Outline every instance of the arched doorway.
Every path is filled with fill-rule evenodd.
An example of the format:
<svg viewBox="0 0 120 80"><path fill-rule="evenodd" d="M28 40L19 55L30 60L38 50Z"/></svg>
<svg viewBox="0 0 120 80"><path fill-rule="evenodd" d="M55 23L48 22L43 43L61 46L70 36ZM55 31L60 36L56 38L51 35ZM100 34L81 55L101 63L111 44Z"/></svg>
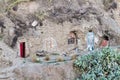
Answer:
<svg viewBox="0 0 120 80"><path fill-rule="evenodd" d="M44 39L43 45L43 49L44 51L53 52L57 51L57 44L56 40L52 37L47 37L49 38Z"/></svg>
<svg viewBox="0 0 120 80"><path fill-rule="evenodd" d="M77 31L70 31L68 38L68 44L77 44Z"/></svg>

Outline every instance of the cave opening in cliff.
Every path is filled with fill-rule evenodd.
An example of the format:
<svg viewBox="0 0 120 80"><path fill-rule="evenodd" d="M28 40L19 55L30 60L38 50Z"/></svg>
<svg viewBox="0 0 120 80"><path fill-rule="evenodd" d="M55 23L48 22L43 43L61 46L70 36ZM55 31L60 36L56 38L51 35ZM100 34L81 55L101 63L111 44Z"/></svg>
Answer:
<svg viewBox="0 0 120 80"><path fill-rule="evenodd" d="M73 30L75 31L70 31L69 33L68 44L77 44L77 31Z"/></svg>

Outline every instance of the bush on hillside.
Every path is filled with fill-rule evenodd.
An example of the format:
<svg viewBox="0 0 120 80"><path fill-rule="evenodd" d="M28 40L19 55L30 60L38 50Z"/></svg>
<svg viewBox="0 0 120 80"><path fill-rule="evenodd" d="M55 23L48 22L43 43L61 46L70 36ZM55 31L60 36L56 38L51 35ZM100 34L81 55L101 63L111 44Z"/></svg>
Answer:
<svg viewBox="0 0 120 80"><path fill-rule="evenodd" d="M120 80L120 53L110 48L105 48L99 51L94 52L90 54L82 56L78 58L77 59L74 63L74 66L77 72L78 76L76 77L79 77L75 80Z"/></svg>

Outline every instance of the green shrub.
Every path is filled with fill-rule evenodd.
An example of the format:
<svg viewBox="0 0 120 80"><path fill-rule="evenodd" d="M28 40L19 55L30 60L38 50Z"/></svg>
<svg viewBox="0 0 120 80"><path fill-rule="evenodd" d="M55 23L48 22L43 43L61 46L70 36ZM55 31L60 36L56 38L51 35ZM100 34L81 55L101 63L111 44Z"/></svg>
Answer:
<svg viewBox="0 0 120 80"><path fill-rule="evenodd" d="M120 80L120 54L116 51L110 48L105 48L99 51L94 52L90 54L82 56L78 58L77 59L74 63L75 71L76 69L79 78L76 79L79 80Z"/></svg>

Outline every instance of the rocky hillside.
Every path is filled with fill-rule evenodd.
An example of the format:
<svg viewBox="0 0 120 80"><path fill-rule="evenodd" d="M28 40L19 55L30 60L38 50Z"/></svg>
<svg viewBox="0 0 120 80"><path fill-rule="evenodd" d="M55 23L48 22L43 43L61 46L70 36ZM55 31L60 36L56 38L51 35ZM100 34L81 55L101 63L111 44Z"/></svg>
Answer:
<svg viewBox="0 0 120 80"><path fill-rule="evenodd" d="M75 53L75 50L76 46L81 50L86 50L86 35L89 29L93 30L95 34L95 48L99 48L99 45L101 41L103 35L107 35L109 37L110 45L111 46L113 46L120 45L120 0L0 0L0 53L0 70L0 80L24 80L28 79L37 80L56 80L59 76L59 80L73 80L74 76L73 68L72 66L72 62L65 64L67 63L63 63L60 65L47 65L29 63L29 61L25 63L24 60L17 57L17 53L19 52L18 47L19 42L24 41L26 42L26 53L31 54L29 55L36 53L34 52L43 50L49 53L58 53L62 54L67 53ZM70 45L68 45L68 40L70 32L75 32L77 37L78 38L80 42L76 44ZM24 69L26 73L24 74ZM7 79L4 79L4 75L5 77ZM42 71L40 70L45 69ZM30 70L32 69L33 71ZM57 74L55 73L58 72ZM68 73L71 72L70 74ZM72 74L73 76L70 75Z"/></svg>
<svg viewBox="0 0 120 80"><path fill-rule="evenodd" d="M120 20L120 5L119 0L72 0L25 0L3 0L1 1L0 2L0 12L0 23L1 33L1 37L3 37L5 43L12 47L12 48L15 47L19 37L26 36L32 36L42 38L48 37L48 34L50 34L50 36L54 36L60 48L60 50L64 43L65 44L66 37L65 35L69 34L69 32L74 30L78 32L79 37L84 40L81 40L83 45L81 46L85 46L85 36L89 28L92 28L95 33L96 37L96 45L98 45L100 41L98 40L103 36L101 35L105 34L109 35L111 45L117 45L120 43L119 38L120 30L119 32ZM63 37L60 41L60 37L63 36ZM55 29L54 31L52 30Z"/></svg>

